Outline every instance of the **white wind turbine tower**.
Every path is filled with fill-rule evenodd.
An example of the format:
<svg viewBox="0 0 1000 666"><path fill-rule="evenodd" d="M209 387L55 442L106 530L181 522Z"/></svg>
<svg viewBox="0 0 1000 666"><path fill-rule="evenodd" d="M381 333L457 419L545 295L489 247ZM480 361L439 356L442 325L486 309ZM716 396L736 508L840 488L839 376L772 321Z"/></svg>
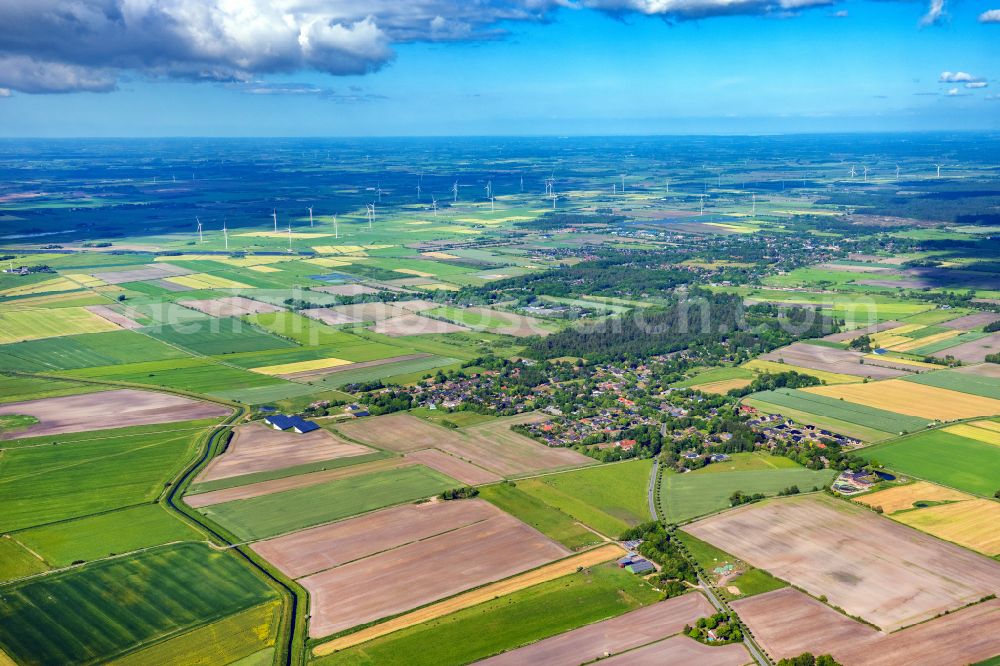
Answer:
<svg viewBox="0 0 1000 666"><path fill-rule="evenodd" d="M370 231L372 228L373 222L375 215L375 202L366 205L368 213L367 218L368 216L368 226Z"/></svg>
<svg viewBox="0 0 1000 666"><path fill-rule="evenodd" d="M900 172L900 168L898 164L896 164L895 171L895 179L898 180L899 178Z"/></svg>
<svg viewBox="0 0 1000 666"><path fill-rule="evenodd" d="M625 181L625 174L621 174L622 193L624 194L626 190Z"/></svg>
<svg viewBox="0 0 1000 666"><path fill-rule="evenodd" d="M698 195L700 199L700 209L699 216L702 216L704 213L704 206L705 198L709 195L705 194L701 194L699 195Z"/></svg>
<svg viewBox="0 0 1000 666"><path fill-rule="evenodd" d="M850 176L852 179L856 177L856 170L855 166L852 165L850 171Z"/></svg>
<svg viewBox="0 0 1000 666"><path fill-rule="evenodd" d="M613 195L616 195L617 193L617 182L613 182Z"/></svg>
<svg viewBox="0 0 1000 666"><path fill-rule="evenodd" d="M453 202L457 202L457 197L459 189L459 186L458 181L454 181L452 188L453 198Z"/></svg>
<svg viewBox="0 0 1000 666"><path fill-rule="evenodd" d="M224 224L222 230L224 238L224 245L226 252L229 249L228 242L227 218L224 218Z"/></svg>
<svg viewBox="0 0 1000 666"><path fill-rule="evenodd" d="M669 196L670 192L670 181L668 178L666 181L666 192Z"/></svg>
<svg viewBox="0 0 1000 666"><path fill-rule="evenodd" d="M432 207L433 213L436 217L437 215L437 206L436 199L432 194Z"/></svg>
<svg viewBox="0 0 1000 666"><path fill-rule="evenodd" d="M520 178L520 192L523 193L524 191L524 182L523 175L521 175Z"/></svg>
<svg viewBox="0 0 1000 666"><path fill-rule="evenodd" d="M309 207L308 207L310 218L310 225L311 229L314 225L313 212L313 207L311 206Z"/></svg>
<svg viewBox="0 0 1000 666"><path fill-rule="evenodd" d="M421 183L418 179L418 183L416 187L418 201L422 199L422 194Z"/></svg>
<svg viewBox="0 0 1000 666"><path fill-rule="evenodd" d="M337 219L337 215L336 212L333 216L333 222L335 234L335 239L339 239L339 229Z"/></svg>
<svg viewBox="0 0 1000 666"><path fill-rule="evenodd" d="M943 165L939 164L935 164L936 168L936 177L939 178L941 177L941 169Z"/></svg>
<svg viewBox="0 0 1000 666"><path fill-rule="evenodd" d="M867 166L863 166L863 172L864 182L868 182L868 177L869 169Z"/></svg>
<svg viewBox="0 0 1000 666"><path fill-rule="evenodd" d="M382 190L379 182L376 189L377 199L378 203L381 203Z"/></svg>
<svg viewBox="0 0 1000 666"><path fill-rule="evenodd" d="M493 195L492 186L492 182L493 181L489 180L486 185L485 188L486 193L486 197L492 199Z"/></svg>
<svg viewBox="0 0 1000 666"><path fill-rule="evenodd" d="M289 245L288 250L290 253L292 250L292 231L291 224L289 218L287 229L287 233Z"/></svg>
<svg viewBox="0 0 1000 666"><path fill-rule="evenodd" d="M273 209L272 214L273 221L274 227L274 231L276 234L277 230L276 209Z"/></svg>
<svg viewBox="0 0 1000 666"><path fill-rule="evenodd" d="M203 226L198 217L196 217L197 225L197 230L199 237L199 243L203 243Z"/></svg>

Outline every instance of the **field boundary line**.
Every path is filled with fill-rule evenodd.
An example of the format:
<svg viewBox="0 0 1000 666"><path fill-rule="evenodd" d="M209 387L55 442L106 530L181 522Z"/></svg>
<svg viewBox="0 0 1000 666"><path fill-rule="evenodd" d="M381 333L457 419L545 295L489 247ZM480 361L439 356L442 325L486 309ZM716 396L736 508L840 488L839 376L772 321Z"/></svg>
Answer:
<svg viewBox="0 0 1000 666"><path fill-rule="evenodd" d="M313 656L323 656L441 617L520 590L574 573L578 568L592 566L612 560L625 552L617 543L608 543L598 547L543 566L533 570L462 593L454 597L435 603L345 636L320 644L313 648Z"/></svg>

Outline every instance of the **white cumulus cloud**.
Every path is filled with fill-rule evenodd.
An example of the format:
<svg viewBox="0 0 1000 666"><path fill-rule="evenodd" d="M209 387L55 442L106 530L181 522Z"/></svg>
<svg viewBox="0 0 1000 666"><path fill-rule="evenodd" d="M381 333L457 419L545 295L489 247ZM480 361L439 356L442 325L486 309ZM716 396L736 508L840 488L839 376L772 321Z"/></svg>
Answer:
<svg viewBox="0 0 1000 666"><path fill-rule="evenodd" d="M991 9L993 10L988 10L979 15L978 20L981 23L1000 23L1000 9Z"/></svg>

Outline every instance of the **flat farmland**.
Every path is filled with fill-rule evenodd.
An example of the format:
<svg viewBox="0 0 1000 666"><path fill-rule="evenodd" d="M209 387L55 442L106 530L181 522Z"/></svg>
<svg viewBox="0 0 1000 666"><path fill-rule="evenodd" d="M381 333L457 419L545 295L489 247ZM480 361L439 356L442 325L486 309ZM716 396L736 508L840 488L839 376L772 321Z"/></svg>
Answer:
<svg viewBox="0 0 1000 666"><path fill-rule="evenodd" d="M5 449L0 459L0 504L5 508L0 514L0 533L92 514L155 499L164 490L164 483L194 456L197 440L204 427L190 431L190 424L161 425L162 432L130 432L131 428L108 432L98 439L74 441L70 438L54 446L50 438L23 440L18 448ZM31 446L36 441L44 446Z"/></svg>
<svg viewBox="0 0 1000 666"><path fill-rule="evenodd" d="M794 343L786 347L767 353L760 357L762 360L778 362L782 361L789 364L826 372L878 379L897 377L909 374L904 371L862 363L864 355L860 352L851 351L802 343Z"/></svg>
<svg viewBox="0 0 1000 666"><path fill-rule="evenodd" d="M714 609L702 593L694 592L629 612L614 618L585 626L479 662L483 666L519 666L523 664L544 664L548 666L576 666L633 649L681 632L685 625L693 625L698 618L713 614ZM737 666L743 666L744 662L737 662Z"/></svg>
<svg viewBox="0 0 1000 666"><path fill-rule="evenodd" d="M143 324L139 323L120 312L118 312L108 306L102 305L85 306L88 311L99 316L120 328L132 330L142 328Z"/></svg>
<svg viewBox="0 0 1000 666"><path fill-rule="evenodd" d="M0 311L0 344L59 336L120 330L118 326L82 307L65 307L63 308Z"/></svg>
<svg viewBox="0 0 1000 666"><path fill-rule="evenodd" d="M93 272L92 276L109 284L122 284L130 282L136 282L161 279L174 276L191 274L193 271L166 263L157 263L124 270Z"/></svg>
<svg viewBox="0 0 1000 666"><path fill-rule="evenodd" d="M0 607L0 648L21 664L99 663L115 658L143 643L164 639L277 598L276 594L234 555L213 550L203 544L184 544L161 548L131 557L107 560L40 578L0 587L5 602Z"/></svg>
<svg viewBox="0 0 1000 666"><path fill-rule="evenodd" d="M829 654L846 666L892 666L902 663L920 666L964 666L996 655L1000 649L1000 601L990 600L888 635L849 618L795 589L787 588L731 603L733 608L750 629L760 645L772 659L790 658L807 651L817 654Z"/></svg>
<svg viewBox="0 0 1000 666"><path fill-rule="evenodd" d="M828 416L820 415L816 413L769 402L752 397L743 398L743 403L765 414L778 414L801 424L810 424L840 434L855 438L864 442L875 442L893 438L894 434Z"/></svg>
<svg viewBox="0 0 1000 666"><path fill-rule="evenodd" d="M661 666L665 664L697 664L697 666L741 666L754 662L747 649L741 644L717 645L706 645L685 636L675 636L666 640L639 648L624 654L616 655L606 660L602 660L602 664L610 664L616 666Z"/></svg>
<svg viewBox="0 0 1000 666"><path fill-rule="evenodd" d="M49 567L44 561L8 535L0 537L0 583L32 575L46 571Z"/></svg>
<svg viewBox="0 0 1000 666"><path fill-rule="evenodd" d="M480 497L492 503L570 549L576 550L598 543L601 539L597 534L586 528L570 515L525 492L521 488L510 483L488 485L480 489Z"/></svg>
<svg viewBox="0 0 1000 666"><path fill-rule="evenodd" d="M301 435L290 431L277 431L261 422L241 425L234 428L233 438L223 454L213 459L197 478L197 483L254 473L277 470L313 462L368 454L374 452L370 448L340 439L323 428Z"/></svg>
<svg viewBox="0 0 1000 666"><path fill-rule="evenodd" d="M238 318L212 318L208 317L179 324L148 327L142 330L154 338L203 355L227 354L231 353L296 347L296 343L267 333ZM276 315L255 315L259 317Z"/></svg>
<svg viewBox="0 0 1000 666"><path fill-rule="evenodd" d="M285 310L275 305L238 296L231 296L214 299L188 300L178 300L177 303L186 307L218 318L239 317L252 314L271 313Z"/></svg>
<svg viewBox="0 0 1000 666"><path fill-rule="evenodd" d="M833 604L890 632L953 610L1000 590L1000 563L938 540L853 505L823 496L814 495L773 500L743 507L691 524L684 529L698 538L725 549L737 557L817 596L824 595Z"/></svg>
<svg viewBox="0 0 1000 666"><path fill-rule="evenodd" d="M498 512L495 516L465 527L353 562L301 579L301 584L310 592L311 604L310 636L324 636L399 613L486 583L498 580L564 557L570 552L512 517Z"/></svg>
<svg viewBox="0 0 1000 666"><path fill-rule="evenodd" d="M1000 399L1000 367L993 364L986 364L979 366L972 366L942 371L924 373L907 378L908 381L935 387L957 391L994 399ZM998 371L992 371L990 366L998 368Z"/></svg>
<svg viewBox="0 0 1000 666"><path fill-rule="evenodd" d="M337 425L335 429L351 439L365 442L377 447L400 453L404 453L433 447L438 441L451 434L448 429L428 423L405 412L397 413L345 422Z"/></svg>
<svg viewBox="0 0 1000 666"><path fill-rule="evenodd" d="M140 425L175 422L226 416L232 412L229 408L212 403L194 400L174 395L128 389L121 389L80 395L48 398L0 406L0 415L20 414L34 416L39 422L15 433L0 433L0 439L10 439L15 435L19 438L79 432L112 427L121 428Z"/></svg>
<svg viewBox="0 0 1000 666"><path fill-rule="evenodd" d="M786 407L803 412L832 418L864 427L889 432L910 432L922 429L927 426L929 418L914 416L878 408L869 404L862 404L815 392L807 392L803 390L778 389L773 391L764 391L753 394L750 398L781 407ZM843 386L821 388L842 389Z"/></svg>
<svg viewBox="0 0 1000 666"><path fill-rule="evenodd" d="M285 491L241 500L236 500L201 508L200 512L219 523L239 538L248 541L264 539L388 506L426 498L462 485L455 480L420 465L413 465Z"/></svg>
<svg viewBox="0 0 1000 666"><path fill-rule="evenodd" d="M997 489L996 481L1000 476L1000 447L939 430L933 430L912 435L861 450L861 455L870 460L874 459L893 470L983 496L991 496Z"/></svg>
<svg viewBox="0 0 1000 666"><path fill-rule="evenodd" d="M185 359L189 357L187 353L143 335L127 331L116 331L104 333L84 334L26 341L0 347L0 367L26 371L66 370L123 363L172 359Z"/></svg>
<svg viewBox="0 0 1000 666"><path fill-rule="evenodd" d="M906 485L898 486L859 496L852 500L873 508L880 507L887 516L896 512L912 509L917 502L954 502L972 499L971 495L923 481L919 481Z"/></svg>
<svg viewBox="0 0 1000 666"><path fill-rule="evenodd" d="M940 358L950 356L965 363L982 363L987 355L1000 353L1000 333L994 333L980 339L962 343L934 353L933 355Z"/></svg>
<svg viewBox="0 0 1000 666"><path fill-rule="evenodd" d="M893 515L893 519L939 538L961 545L989 556L1000 555L1000 531L996 528L1000 521L1000 502L984 499L970 499L962 501L908 511Z"/></svg>
<svg viewBox="0 0 1000 666"><path fill-rule="evenodd" d="M416 314L409 313L399 316L381 320L371 326L370 331L391 337L404 337L417 335L438 334L444 334L469 331L467 327L434 319Z"/></svg>
<svg viewBox="0 0 1000 666"><path fill-rule="evenodd" d="M750 385L753 380L747 379L731 379L703 384L698 384L690 387L707 393L724 394L733 389L740 389Z"/></svg>
<svg viewBox="0 0 1000 666"><path fill-rule="evenodd" d="M532 317L480 307L459 308L455 307L441 307L427 312L432 316L445 318L467 327L479 330L486 330L494 333L512 335L516 337L524 337L532 335L547 335L553 332L554 327L546 322Z"/></svg>
<svg viewBox="0 0 1000 666"><path fill-rule="evenodd" d="M504 515L501 511L480 500L463 501L441 501L394 507L374 512L363 516L316 527L255 544L252 548L292 578L299 578L432 537L491 518Z"/></svg>
<svg viewBox="0 0 1000 666"><path fill-rule="evenodd" d="M980 421L976 422L956 424L942 429L943 431L985 443L1000 446L1000 424L989 421Z"/></svg>
<svg viewBox="0 0 1000 666"><path fill-rule="evenodd" d="M487 423L466 427L457 432L460 437L440 443L437 448L462 458L506 476L563 468L597 464L595 460L573 450L547 447L509 429L516 423L539 422L547 420L546 416L534 413L499 419Z"/></svg>
<svg viewBox="0 0 1000 666"><path fill-rule="evenodd" d="M436 449L426 449L407 454L406 458L422 464L458 480L467 485L478 485L496 482L503 479L499 475L443 452Z"/></svg>
<svg viewBox="0 0 1000 666"><path fill-rule="evenodd" d="M938 324L942 327L966 331L982 328L987 325L1000 320L1000 314L989 312L979 312Z"/></svg>
<svg viewBox="0 0 1000 666"><path fill-rule="evenodd" d="M853 403L926 419L949 421L1000 414L1000 400L899 380L887 380L865 384L810 387L801 391Z"/></svg>

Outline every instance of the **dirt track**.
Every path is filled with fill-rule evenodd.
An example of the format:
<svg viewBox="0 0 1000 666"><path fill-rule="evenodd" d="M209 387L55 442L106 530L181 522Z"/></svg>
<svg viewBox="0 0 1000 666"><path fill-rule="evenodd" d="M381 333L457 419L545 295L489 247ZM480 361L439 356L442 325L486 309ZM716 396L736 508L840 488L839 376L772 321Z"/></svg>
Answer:
<svg viewBox="0 0 1000 666"><path fill-rule="evenodd" d="M257 543L252 548L290 577L298 578L434 536L503 514L500 510L481 500L409 504L378 511L362 516L305 530Z"/></svg>
<svg viewBox="0 0 1000 666"><path fill-rule="evenodd" d="M299 579L311 596L310 636L324 636L399 613L489 582L498 580L568 555L569 551L506 513L468 526Z"/></svg>
<svg viewBox="0 0 1000 666"><path fill-rule="evenodd" d="M235 435L227 450L209 464L195 481L200 482L232 477L255 472L276 470L312 462L366 454L374 452L367 447L342 440L323 429L300 435L293 432L278 431L262 423L251 423L235 427Z"/></svg>
<svg viewBox="0 0 1000 666"><path fill-rule="evenodd" d="M852 504L819 495L774 499L740 508L687 525L684 530L817 596L825 595L830 603L889 632L925 620L942 612L955 609L1000 591L1000 563L924 534Z"/></svg>
<svg viewBox="0 0 1000 666"><path fill-rule="evenodd" d="M574 666L651 643L680 632L687 623L693 625L698 618L713 614L713 607L701 593L694 592L629 612L614 618L585 626L479 662L483 666L519 666L523 664L544 664L548 666ZM677 663L662 660L658 663ZM741 660L736 666L746 662Z"/></svg>
<svg viewBox="0 0 1000 666"><path fill-rule="evenodd" d="M1000 653L1000 600L991 600L888 635L853 620L803 593L791 588L783 589L732 602L733 608L750 629L760 645L774 660L796 656L806 651L816 654L831 654L844 666L961 666L983 660Z"/></svg>
<svg viewBox="0 0 1000 666"><path fill-rule="evenodd" d="M198 401L174 395L128 389L116 390L6 404L0 407L0 415L18 414L34 416L40 422L14 433L0 433L0 439L10 439L79 432L93 430L184 421L226 416L231 413L229 409L216 404Z"/></svg>

